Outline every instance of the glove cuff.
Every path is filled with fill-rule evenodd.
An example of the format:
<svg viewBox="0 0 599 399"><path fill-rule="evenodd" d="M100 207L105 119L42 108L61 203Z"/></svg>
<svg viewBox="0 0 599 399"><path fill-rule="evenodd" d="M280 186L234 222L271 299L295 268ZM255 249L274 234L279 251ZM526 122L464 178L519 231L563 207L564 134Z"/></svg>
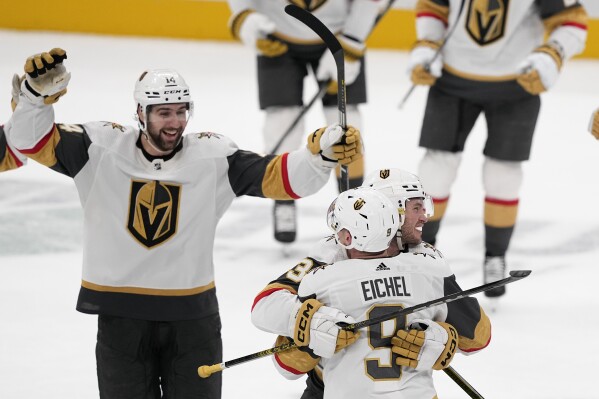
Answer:
<svg viewBox="0 0 599 399"><path fill-rule="evenodd" d="M316 130L311 134L307 137L307 147L310 152L314 155L317 155L321 153L321 147L320 143L321 137L324 133L327 127L323 127Z"/></svg>
<svg viewBox="0 0 599 399"><path fill-rule="evenodd" d="M343 49L345 58L350 61L358 61L362 59L365 53L365 44L358 39L349 35L341 33L343 34L336 35Z"/></svg>
<svg viewBox="0 0 599 399"><path fill-rule="evenodd" d="M456 329L451 324L443 322L438 322L436 323L446 330L448 335L447 342L444 349L437 360L433 366L433 370L441 370L449 367L450 363L454 356L458 348L459 337Z"/></svg>
<svg viewBox="0 0 599 399"><path fill-rule="evenodd" d="M417 40L412 47L412 50L418 47L427 47L432 49L436 51L440 48L442 42L423 39L419 40Z"/></svg>
<svg viewBox="0 0 599 399"><path fill-rule="evenodd" d="M293 339L298 347L308 346L310 341L310 327L313 316L323 305L321 302L315 299L309 299L303 302L297 313L295 326Z"/></svg>
<svg viewBox="0 0 599 399"><path fill-rule="evenodd" d="M550 41L540 46L534 50L534 53L542 53L547 55L551 57L554 62L556 63L558 71L561 70L564 60L565 56L564 55L564 51L562 47L558 42L554 41Z"/></svg>
<svg viewBox="0 0 599 399"><path fill-rule="evenodd" d="M241 26L242 26L248 16L256 11L252 9L245 9L231 16L228 23L230 31L233 37L238 40L241 40L240 33Z"/></svg>

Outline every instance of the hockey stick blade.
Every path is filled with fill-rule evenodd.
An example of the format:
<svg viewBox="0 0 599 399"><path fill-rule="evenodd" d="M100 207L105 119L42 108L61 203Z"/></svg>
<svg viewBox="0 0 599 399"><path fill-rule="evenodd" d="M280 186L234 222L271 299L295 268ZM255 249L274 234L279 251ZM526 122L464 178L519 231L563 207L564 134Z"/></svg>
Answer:
<svg viewBox="0 0 599 399"><path fill-rule="evenodd" d="M384 321L393 319L399 316L410 314L426 308L450 302L511 283L527 277L531 274L531 270L516 270L510 272L510 277L463 291L455 293L420 304L378 317L351 324L341 322L337 323L343 330L354 330L383 322ZM216 372L219 372L227 368L234 366L291 349L297 346L293 341L289 343L274 347L222 363L209 366L205 365L198 367L198 373L200 377L205 378Z"/></svg>
<svg viewBox="0 0 599 399"><path fill-rule="evenodd" d="M452 302L479 293L503 286L527 277L531 274L531 270L515 270L510 272L510 276L506 278L463 291L451 294L417 305L384 315L377 317L350 324L341 322L337 323L342 329L354 331L361 328L373 325L405 315L413 313L433 306L437 306L442 304Z"/></svg>
<svg viewBox="0 0 599 399"><path fill-rule="evenodd" d="M339 115L339 123L344 130L347 128L346 113L346 90L345 79L344 56L344 52L340 43L333 33L316 17L308 11L293 4L285 6L285 12L289 15L295 18L306 25L322 39L328 49L332 53L337 69L337 99ZM349 178L347 165L341 165L341 179L344 190L349 189Z"/></svg>

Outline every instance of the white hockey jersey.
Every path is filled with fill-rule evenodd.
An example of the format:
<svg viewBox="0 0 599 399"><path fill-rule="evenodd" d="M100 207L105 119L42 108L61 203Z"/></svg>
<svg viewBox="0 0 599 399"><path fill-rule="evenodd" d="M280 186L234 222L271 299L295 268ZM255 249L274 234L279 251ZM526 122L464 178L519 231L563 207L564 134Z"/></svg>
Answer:
<svg viewBox="0 0 599 399"><path fill-rule="evenodd" d="M418 39L441 41L450 30L455 29L447 40L442 52L444 67L448 72L466 79L485 81L498 81L513 80L519 72L518 66L536 48L544 42L544 34L548 33L549 39L558 42L563 52L563 59L566 60L582 51L586 40L587 16L582 6L575 0L419 0L416 6ZM463 11L459 14L461 3L464 3Z"/></svg>
<svg viewBox="0 0 599 399"><path fill-rule="evenodd" d="M363 260L355 259L341 261L313 269L300 283L298 294L300 298L314 297L324 304L341 310L359 321L380 316L435 299L444 295L445 277L451 274L445 262L440 258L414 252L401 254L395 257ZM422 371L401 367L395 364L396 355L391 352L391 340L398 328L404 328L415 318L446 320L448 311L447 306L441 305L380 323L361 330L361 335L354 344L338 352L328 359L323 359L324 399L378 398L431 399L436 396L432 378L432 370Z"/></svg>
<svg viewBox="0 0 599 399"><path fill-rule="evenodd" d="M236 38L244 17L248 11L254 11L264 14L276 24L276 30L272 35L288 43L303 44L310 44L323 43L316 33L299 21L285 13L284 8L290 4L294 4L309 11L334 33L342 33L362 42L367 38L381 9L387 1L367 0L238 0L228 0L233 15L230 23L233 34Z"/></svg>
<svg viewBox="0 0 599 399"><path fill-rule="evenodd" d="M297 310L299 300L297 294L299 286L305 276L312 270L322 265L329 264L347 259L347 253L345 249L338 245L332 235L321 240L310 252L309 256L276 279L272 281L256 296L252 309L252 321L255 326L265 331L285 336L289 334L290 317L295 317L293 312ZM438 321L447 321L456 328L460 337L459 349L460 353L467 354L477 353L489 344L491 336L490 321L475 298L465 298L442 306L446 308L445 318ZM428 243L423 242L417 245L406 246L400 256L425 266L429 259L434 259L438 269L443 271L443 291L440 296L447 295L461 290L450 268L441 252ZM274 359L278 371L287 378L292 379L299 378L304 372L300 371L291 364L286 364L275 354ZM322 379L321 370L317 368L315 372L318 379ZM411 254L420 254L414 258Z"/></svg>
<svg viewBox="0 0 599 399"><path fill-rule="evenodd" d="M84 220L82 285L77 306L80 312L129 317L150 320L181 320L198 318L218 312L214 281L213 246L217 222L236 196L247 195L280 199L298 198L316 192L329 180L330 168L322 164L306 149L276 156L261 156L252 152L240 150L228 137L208 132L187 134L173 153L163 158L152 157L142 150L137 129L108 122L94 122L83 124L54 124L53 106L35 105L23 97L12 116L11 142L25 155L59 172L74 178L83 209Z"/></svg>

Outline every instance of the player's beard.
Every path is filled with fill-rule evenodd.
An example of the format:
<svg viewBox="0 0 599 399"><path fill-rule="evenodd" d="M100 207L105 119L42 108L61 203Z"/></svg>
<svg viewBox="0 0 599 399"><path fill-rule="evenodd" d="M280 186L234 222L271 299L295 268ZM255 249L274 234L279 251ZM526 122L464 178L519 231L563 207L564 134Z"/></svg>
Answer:
<svg viewBox="0 0 599 399"><path fill-rule="evenodd" d="M153 128L151 122L148 126L147 133L151 142L150 144L154 146L158 150L167 153L173 151L177 146L180 143L184 129L184 127L173 129L174 128L166 129L161 129L157 131Z"/></svg>
<svg viewBox="0 0 599 399"><path fill-rule="evenodd" d="M416 230L416 225L409 226L404 223L401 229L401 235L402 233L401 239L403 244L414 245L419 245L422 241L422 231Z"/></svg>

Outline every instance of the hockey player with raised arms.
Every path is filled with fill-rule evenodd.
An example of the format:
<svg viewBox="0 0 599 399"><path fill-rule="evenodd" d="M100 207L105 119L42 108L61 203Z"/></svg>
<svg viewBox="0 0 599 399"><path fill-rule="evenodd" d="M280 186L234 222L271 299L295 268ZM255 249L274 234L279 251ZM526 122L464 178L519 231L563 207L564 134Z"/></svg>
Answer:
<svg viewBox="0 0 599 399"><path fill-rule="evenodd" d="M505 278L507 271L505 258L516 223L523 173L522 164L529 159L533 137L541 102L539 95L554 86L565 63L584 49L587 35L587 14L578 0L418 0L416 7L416 21L417 41L410 55L408 68L413 83L430 86L419 145L427 149L419 165L419 175L435 203L435 215L424 228L424 240L434 244L449 201L451 187L455 181L467 138L480 114L484 114L487 126L487 138L483 152L482 180L485 194L484 205L485 249L483 268L484 283ZM497 297L505 294L505 286L484 292L486 296Z"/></svg>
<svg viewBox="0 0 599 399"><path fill-rule="evenodd" d="M429 244L422 242L422 228L433 211L431 199L425 192L417 176L398 169L385 169L372 172L365 179L364 186L373 188L386 195L396 206L401 227L391 245L398 247L405 258L411 258L411 254L417 253L422 255L412 258L418 260L429 257L443 263L446 271L444 295L461 290L441 253ZM329 236L320 241L306 258L275 280L270 283L257 295L252 308L252 322L262 330L280 335L275 345L283 344L294 333L296 317L301 304L297 294L298 287L303 277L314 268L348 258L348 251L339 245L334 236ZM467 354L475 353L486 346L490 339L490 322L475 298L467 298L447 305L447 321L455 326L460 338L460 352ZM318 356L309 354L304 350L294 349L276 354L273 359L279 372L289 379L296 379L307 373L307 387L301 399L320 399L323 394L322 371ZM346 322L344 312L324 306L318 314L319 318ZM319 345L316 333L312 337L311 352ZM332 207L328 216L327 224L332 225ZM335 338L338 331L333 328L328 337Z"/></svg>
<svg viewBox="0 0 599 399"><path fill-rule="evenodd" d="M76 124L55 123L53 105L66 91L70 76L63 63L66 53L61 48L27 58L20 100L11 119L10 140L19 151L47 167L73 178L81 200L84 218L82 285L77 303L79 312L99 315L96 354L100 398L194 397L221 398L221 378L216 376L208 380L197 378L196 363L217 363L222 361L221 325L214 282L213 245L217 223L236 196L247 195L277 199L297 198L315 193L327 182L334 167L356 155L356 147L361 145L359 133L354 127L345 132L338 126L319 129L311 136L307 147L277 156L264 156L240 149L228 137L210 132L183 134L194 107L190 90L181 75L170 69L151 70L143 73L135 83L134 96L138 128L107 122ZM346 145L335 146L344 136Z"/></svg>
<svg viewBox="0 0 599 399"><path fill-rule="evenodd" d="M346 112L347 120L360 129L361 125L361 116L358 105L366 102L365 41L373 27L379 14L386 2L374 0L325 0L301 1L275 0L228 0L231 11L230 27L233 36L255 51L257 62L257 72L260 109L265 111L263 134L266 153L271 153L302 109L305 77L311 68L320 85L330 81L327 92L322 99L325 120L330 124L338 120L337 97L337 71L333 56L316 33L284 12L285 5L292 3L309 11L336 35L343 48L345 57ZM293 242L296 236L296 211L294 202L275 202L273 215L275 239L284 243ZM301 119L281 144L279 150L289 151L298 147L304 134L304 125ZM363 179L364 168L361 160L349 166L349 187L358 187Z"/></svg>

